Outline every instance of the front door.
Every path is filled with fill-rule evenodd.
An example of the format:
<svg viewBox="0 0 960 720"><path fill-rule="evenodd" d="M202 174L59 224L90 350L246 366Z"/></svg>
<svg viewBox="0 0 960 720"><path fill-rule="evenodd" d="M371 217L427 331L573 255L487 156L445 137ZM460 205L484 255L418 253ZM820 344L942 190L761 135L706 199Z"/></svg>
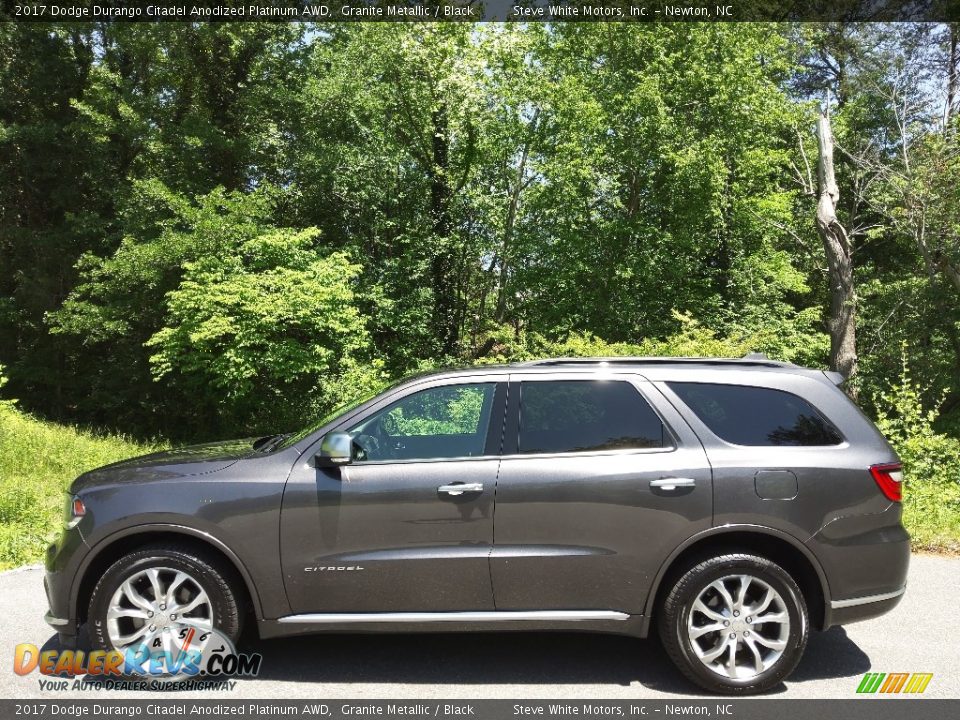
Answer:
<svg viewBox="0 0 960 720"><path fill-rule="evenodd" d="M490 560L497 610L611 610L641 615L652 580L669 553L688 537L710 527L712 518L711 472L702 445L689 427L656 389L635 376L612 374L601 381L572 373L561 376L511 375L510 398L496 502L495 547Z"/></svg>
<svg viewBox="0 0 960 720"><path fill-rule="evenodd" d="M434 384L408 387L389 397L343 429L353 436L353 463L338 469L318 468L305 457L295 467L287 483L283 503L281 541L286 588L293 612L392 612L488 610L494 609L488 562L493 540L493 509L506 385L459 378Z"/></svg>

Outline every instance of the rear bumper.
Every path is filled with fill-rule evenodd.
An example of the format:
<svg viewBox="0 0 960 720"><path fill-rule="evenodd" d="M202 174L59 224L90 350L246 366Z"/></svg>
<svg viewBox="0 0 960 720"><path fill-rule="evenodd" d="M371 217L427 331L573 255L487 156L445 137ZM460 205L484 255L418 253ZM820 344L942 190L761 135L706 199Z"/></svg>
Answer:
<svg viewBox="0 0 960 720"><path fill-rule="evenodd" d="M900 506L892 503L885 512L863 515L856 515L836 519L807 541L807 545L820 562L829 585L829 600L825 605L823 628L874 618L893 609L901 600L906 588L910 557L910 538L900 522Z"/></svg>
<svg viewBox="0 0 960 720"><path fill-rule="evenodd" d="M830 626L847 624L877 617L890 611L898 605L906 590L905 586L896 591L858 598L831 601L826 617L825 628Z"/></svg>

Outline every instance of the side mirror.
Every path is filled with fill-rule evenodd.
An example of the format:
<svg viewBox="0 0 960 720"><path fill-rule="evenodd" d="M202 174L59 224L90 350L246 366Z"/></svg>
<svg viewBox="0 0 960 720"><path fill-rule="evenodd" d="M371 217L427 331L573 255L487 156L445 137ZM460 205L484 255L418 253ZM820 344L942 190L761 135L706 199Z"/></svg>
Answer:
<svg viewBox="0 0 960 720"><path fill-rule="evenodd" d="M320 450L315 456L315 460L318 467L335 467L352 463L352 438L347 432L333 431L325 435L322 440Z"/></svg>

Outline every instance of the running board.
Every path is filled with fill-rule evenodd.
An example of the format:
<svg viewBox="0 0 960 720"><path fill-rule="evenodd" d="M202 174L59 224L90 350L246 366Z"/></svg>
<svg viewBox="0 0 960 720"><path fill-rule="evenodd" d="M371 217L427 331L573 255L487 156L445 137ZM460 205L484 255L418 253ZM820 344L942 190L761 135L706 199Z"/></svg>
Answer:
<svg viewBox="0 0 960 720"><path fill-rule="evenodd" d="M402 612L380 613L311 613L286 616L278 619L278 623L291 624L324 624L403 623L456 622L500 622L523 621L627 621L631 615L622 612L603 610L554 610L552 611L484 611L450 612Z"/></svg>

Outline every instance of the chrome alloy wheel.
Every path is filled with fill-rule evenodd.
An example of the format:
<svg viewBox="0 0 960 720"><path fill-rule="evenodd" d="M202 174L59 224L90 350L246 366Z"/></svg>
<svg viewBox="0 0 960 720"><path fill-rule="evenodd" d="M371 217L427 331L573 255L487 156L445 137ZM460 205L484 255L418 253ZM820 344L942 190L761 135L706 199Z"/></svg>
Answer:
<svg viewBox="0 0 960 720"><path fill-rule="evenodd" d="M790 619L786 604L782 597L771 585L751 575L740 574L726 576L712 582L700 591L688 615L687 628L689 642L700 661L709 669L718 675L737 680L748 680L773 667L781 657L787 645L790 632Z"/></svg>
<svg viewBox="0 0 960 720"><path fill-rule="evenodd" d="M146 645L152 651L168 653L170 657L177 657L185 646L196 647L207 632L213 629L213 609L210 599L200 583L186 572L165 567L154 567L137 572L125 580L112 596L107 613L107 629L110 642L115 649L122 651L132 646Z"/></svg>

